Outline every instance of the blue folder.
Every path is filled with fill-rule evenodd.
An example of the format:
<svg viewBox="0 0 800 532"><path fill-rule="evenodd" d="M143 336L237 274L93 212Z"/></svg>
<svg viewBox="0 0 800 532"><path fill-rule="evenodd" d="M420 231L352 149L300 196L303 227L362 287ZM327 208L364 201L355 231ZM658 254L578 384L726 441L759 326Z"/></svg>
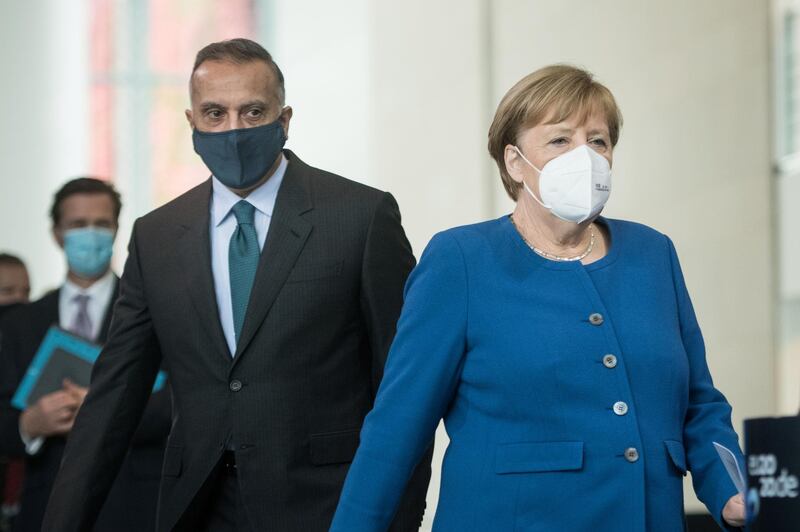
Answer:
<svg viewBox="0 0 800 532"><path fill-rule="evenodd" d="M92 368L101 351L102 347L54 326L48 331L27 370L11 401L14 407L23 410L43 395L61 389L63 380L68 378L80 386L88 387ZM166 381L166 373L159 370L153 388L153 392L161 391Z"/></svg>

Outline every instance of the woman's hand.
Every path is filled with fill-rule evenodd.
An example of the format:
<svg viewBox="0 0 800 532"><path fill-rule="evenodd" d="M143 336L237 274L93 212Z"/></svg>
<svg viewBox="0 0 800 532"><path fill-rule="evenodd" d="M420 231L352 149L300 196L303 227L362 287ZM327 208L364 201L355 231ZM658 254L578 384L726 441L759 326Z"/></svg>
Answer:
<svg viewBox="0 0 800 532"><path fill-rule="evenodd" d="M722 511L722 516L725 522L731 526L736 527L743 527L745 524L745 506L743 497L740 493L730 498L725 505Z"/></svg>

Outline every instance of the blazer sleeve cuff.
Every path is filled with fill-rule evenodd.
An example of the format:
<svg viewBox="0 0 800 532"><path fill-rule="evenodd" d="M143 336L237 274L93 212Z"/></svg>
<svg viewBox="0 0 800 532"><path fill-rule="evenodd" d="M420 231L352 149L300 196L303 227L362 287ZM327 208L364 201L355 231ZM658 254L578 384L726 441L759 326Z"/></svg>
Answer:
<svg viewBox="0 0 800 532"><path fill-rule="evenodd" d="M730 531L737 531L742 528L729 526L722 517L723 509L730 498L736 495L738 491L720 463L714 482L719 487L713 495L706 501L706 505L710 513L722 530Z"/></svg>

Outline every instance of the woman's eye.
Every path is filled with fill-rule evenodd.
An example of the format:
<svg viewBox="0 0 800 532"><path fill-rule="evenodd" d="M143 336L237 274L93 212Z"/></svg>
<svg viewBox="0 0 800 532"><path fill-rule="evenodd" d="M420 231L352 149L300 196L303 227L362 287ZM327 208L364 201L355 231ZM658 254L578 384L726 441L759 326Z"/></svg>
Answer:
<svg viewBox="0 0 800 532"><path fill-rule="evenodd" d="M561 138L557 138L550 141L550 144L557 146L562 146L568 143L568 139L567 139L563 137L559 137Z"/></svg>
<svg viewBox="0 0 800 532"><path fill-rule="evenodd" d="M603 147L603 148L607 147L607 143L604 139L600 138L596 139L591 139L590 143L596 146Z"/></svg>

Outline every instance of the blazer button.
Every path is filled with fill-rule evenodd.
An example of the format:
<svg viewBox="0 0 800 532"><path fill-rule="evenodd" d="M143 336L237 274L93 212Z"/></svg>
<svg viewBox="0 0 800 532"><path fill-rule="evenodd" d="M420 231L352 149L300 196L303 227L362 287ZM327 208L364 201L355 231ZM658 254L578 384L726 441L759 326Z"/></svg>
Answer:
<svg viewBox="0 0 800 532"><path fill-rule="evenodd" d="M639 457L638 449L631 447L629 448L628 448L624 451L624 455L626 460L631 463L638 461Z"/></svg>
<svg viewBox="0 0 800 532"><path fill-rule="evenodd" d="M237 380L234 380L230 382L229 387L232 392L237 392L241 390L242 389L242 385L241 381Z"/></svg>
<svg viewBox="0 0 800 532"><path fill-rule="evenodd" d="M616 402L613 406L614 413L619 416L622 416L628 413L628 406L625 402L619 401L620 402Z"/></svg>
<svg viewBox="0 0 800 532"><path fill-rule="evenodd" d="M611 369L616 367L617 363L617 358L615 355L611 354L606 354L603 358L603 363L605 367Z"/></svg>
<svg viewBox="0 0 800 532"><path fill-rule="evenodd" d="M597 313L593 313L589 316L589 320L592 325L598 326L602 324L603 324L604 320L603 316L601 314Z"/></svg>

